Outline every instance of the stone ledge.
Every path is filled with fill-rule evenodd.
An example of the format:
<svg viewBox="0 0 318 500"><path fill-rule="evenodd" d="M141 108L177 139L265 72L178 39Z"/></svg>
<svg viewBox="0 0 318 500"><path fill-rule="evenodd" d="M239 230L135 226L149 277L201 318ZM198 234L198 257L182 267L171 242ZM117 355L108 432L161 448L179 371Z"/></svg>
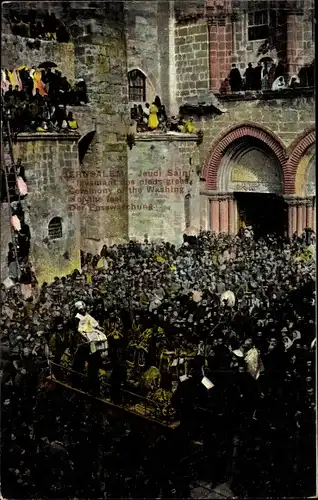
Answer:
<svg viewBox="0 0 318 500"><path fill-rule="evenodd" d="M214 94L220 101L239 101L262 100L270 100L295 99L301 97L314 97L315 93L313 87L305 87L307 88L289 89L275 91L270 90L256 93L249 92L243 93L232 93L227 95L221 94Z"/></svg>
<svg viewBox="0 0 318 500"><path fill-rule="evenodd" d="M172 142L176 141L183 142L195 142L199 139L197 134L169 133L159 133L155 134L149 133L136 133L135 138L136 142Z"/></svg>
<svg viewBox="0 0 318 500"><path fill-rule="evenodd" d="M81 135L77 133L68 133L70 134L62 133L49 133L51 132L44 133L40 132L28 133L23 133L17 134L16 139L17 142L36 141L54 140L65 141L78 141Z"/></svg>

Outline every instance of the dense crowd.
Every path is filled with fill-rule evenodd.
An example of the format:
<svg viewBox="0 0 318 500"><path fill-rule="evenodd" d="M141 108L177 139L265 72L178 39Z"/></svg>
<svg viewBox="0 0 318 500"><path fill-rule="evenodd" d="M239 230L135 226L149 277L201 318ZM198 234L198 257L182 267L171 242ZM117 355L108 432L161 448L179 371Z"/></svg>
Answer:
<svg viewBox="0 0 318 500"><path fill-rule="evenodd" d="M78 79L72 87L68 80L59 70L52 71L50 64L43 69L34 67L30 69L24 66L12 71L1 70L1 88L3 108L9 118L11 129L14 133L23 132L38 132L68 130L75 130L79 127L71 112L67 110L67 106L75 106L88 103L86 84L83 79Z"/></svg>
<svg viewBox="0 0 318 500"><path fill-rule="evenodd" d="M193 458L182 462L183 455L190 455L187 442L196 442L216 481L229 480L236 496L308 496L314 494L315 482L315 266L313 258L302 258L316 239L310 230L290 241L270 236L255 241L248 232L241 231L237 237L202 232L198 237L188 237L179 248L169 243L156 244L149 242L104 246L99 255L82 254L82 270L35 289L32 297L24 301L18 285L1 289L1 309L2 459L6 466L2 476L3 493L11 498L83 496L111 498L159 496L183 498L188 496L189 477L198 466ZM125 347L136 330L142 335L160 331L168 350L181 349L195 352L186 377L173 391L169 373L161 374L160 387L172 394L171 403L178 413L181 424L175 435L155 442L144 432L134 432L128 422L117 420L72 395L47 388L42 374L47 372L49 358L59 362L66 351L72 352L76 331L74 316L78 302L83 303L108 336L110 349L112 381L116 387L126 385L125 370L120 370L125 361ZM261 360L258 377L247 371L244 355L254 346ZM236 301L220 301L225 291L232 291ZM214 386L208 390L201 382L203 374ZM114 330L119 342L114 350Z"/></svg>
<svg viewBox="0 0 318 500"><path fill-rule="evenodd" d="M276 64L271 58L265 57L259 61L254 68L251 62L246 69L241 73L240 69L233 63L228 76L221 84L220 91L221 94L227 94L232 92L249 91L265 91L270 90L274 91L310 87L314 87L314 63L308 64L301 68L297 75L293 75L288 79L286 79L286 66L281 60Z"/></svg>
<svg viewBox="0 0 318 500"><path fill-rule="evenodd" d="M154 101L151 106L149 103L145 103L145 106L134 104L131 110L131 119L136 132L145 132L158 130L164 132L195 133L195 125L192 117L185 119L181 116L177 117L177 116L168 117L166 112L165 105L162 104L159 96L156 96Z"/></svg>

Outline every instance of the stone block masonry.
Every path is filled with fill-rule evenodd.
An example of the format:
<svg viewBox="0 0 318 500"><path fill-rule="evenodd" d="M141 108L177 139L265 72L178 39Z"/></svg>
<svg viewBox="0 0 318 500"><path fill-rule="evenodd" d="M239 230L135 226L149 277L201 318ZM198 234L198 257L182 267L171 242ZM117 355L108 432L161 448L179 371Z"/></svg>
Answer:
<svg viewBox="0 0 318 500"><path fill-rule="evenodd" d="M195 23L189 23L180 25L176 23L175 30L175 50L176 72L176 78L177 100L180 105L185 102L187 97L195 96L201 92L206 92L209 88L209 61L208 38L207 22L199 20Z"/></svg>
<svg viewBox="0 0 318 500"><path fill-rule="evenodd" d="M190 225L199 229L200 220L199 205L199 178L196 172L198 161L198 148L196 144L197 137L188 135L158 135L157 136L141 135L136 136L136 144L129 153L128 160L129 167L128 178L129 237L142 241L146 233L151 241L170 241L175 244L179 244L182 240L182 235L186 227L185 208L185 197L190 194Z"/></svg>
<svg viewBox="0 0 318 500"><path fill-rule="evenodd" d="M231 66L232 42L232 26L231 21L227 18L224 23L212 22L208 23L209 43L209 63L208 63L210 71L210 89L214 92L218 92L222 80L223 80L228 76Z"/></svg>
<svg viewBox="0 0 318 500"><path fill-rule="evenodd" d="M1 38L2 42L1 51L1 68L13 69L23 65L30 67L39 65L46 61L51 61L56 63L63 76L66 76L70 83L74 83L76 76L75 70L74 47L74 43L57 43L42 40L39 49L35 50L28 47L26 43L28 39L8 34L2 34Z"/></svg>
<svg viewBox="0 0 318 500"><path fill-rule="evenodd" d="M25 211L26 223L30 226L31 240L30 259L34 268L39 283L52 281L55 276L64 276L76 268L80 270L80 224L78 212L69 210L69 186L63 177L63 169L77 168L78 164L77 141L77 136L47 134L38 136L25 134L20 134L14 148L14 158L20 157L25 168L29 193L25 205ZM56 217L60 217L62 221L62 238L53 240L49 238L48 229L49 222Z"/></svg>
<svg viewBox="0 0 318 500"><path fill-rule="evenodd" d="M7 68L14 68L24 63L29 66L38 65L45 61L53 61L72 84L78 78L85 78L90 104L87 108L83 107L71 108L78 121L81 137L95 129L95 135L83 159L83 170L93 172L100 171L108 177L113 170L119 171L119 183L127 179L127 165L126 136L128 129L126 119L129 115L127 95L127 57L124 24L123 2L102 2L96 10L91 2L59 2L54 2L54 12L57 18L62 19L72 35L69 43L58 43L54 41L42 41L39 50L30 49L27 44L28 39L7 34L2 34L2 67ZM85 212L81 211L81 245L84 251L99 252L103 244L122 241L128 238L127 193L121 188L120 199L115 208L101 212L90 211L88 204L84 203ZM48 2L28 2L25 7L26 11L33 6L39 14L48 10ZM10 10L24 11L22 2L12 2L6 6L3 13L6 19ZM53 147L44 154L57 155ZM70 168L69 162L74 160L67 159L64 168ZM74 161L74 172L79 170L78 159L76 166Z"/></svg>
<svg viewBox="0 0 318 500"><path fill-rule="evenodd" d="M203 165L207 155L213 144L221 134L231 127L236 125L240 125L248 122L262 125L277 135L287 147L305 130L315 124L315 105L313 96L306 98L284 99L275 99L267 101L257 100L245 101L222 101L222 107L227 108L226 112L219 115L206 115L201 118L197 118L196 128L204 131L203 143L200 147L200 164Z"/></svg>

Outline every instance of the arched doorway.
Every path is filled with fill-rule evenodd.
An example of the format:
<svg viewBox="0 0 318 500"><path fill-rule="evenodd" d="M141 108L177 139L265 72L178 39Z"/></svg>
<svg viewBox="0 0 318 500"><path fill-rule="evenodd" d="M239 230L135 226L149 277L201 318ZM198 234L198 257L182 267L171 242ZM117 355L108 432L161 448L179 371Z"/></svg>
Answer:
<svg viewBox="0 0 318 500"><path fill-rule="evenodd" d="M285 146L275 134L258 124L247 123L232 127L223 133L213 146L204 166L204 176L206 180L207 194L210 200L210 227L212 231L236 234L240 226L252 226L257 237L269 232L283 234L287 229L287 207L283 197L285 185L289 175L286 169L286 155Z"/></svg>
<svg viewBox="0 0 318 500"><path fill-rule="evenodd" d="M287 211L283 197L283 173L279 161L269 147L256 138L250 137L235 140L226 151L221 161L218 173L218 188L220 192L232 194L234 203L237 207L237 227L252 226L256 237L259 237L272 232L276 234L283 234L287 227Z"/></svg>

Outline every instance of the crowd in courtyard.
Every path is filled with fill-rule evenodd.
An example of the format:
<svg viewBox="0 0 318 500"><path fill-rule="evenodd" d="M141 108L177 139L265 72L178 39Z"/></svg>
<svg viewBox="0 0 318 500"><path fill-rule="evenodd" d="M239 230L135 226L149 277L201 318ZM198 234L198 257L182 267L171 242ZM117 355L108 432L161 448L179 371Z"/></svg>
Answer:
<svg viewBox="0 0 318 500"><path fill-rule="evenodd" d="M52 63L43 63L41 68L22 66L13 70L1 70L1 82L2 104L10 123L12 133L27 132L46 132L76 130L78 126L71 111L67 111L67 106L75 106L88 104L87 91L85 82L82 78L77 80L73 87L58 69L52 70Z"/></svg>
<svg viewBox="0 0 318 500"><path fill-rule="evenodd" d="M35 279L32 284L32 297L24 298L17 283L9 288L1 287L1 312L2 460L6 465L2 478L3 493L10 498L65 496L143 497L158 495L182 498L189 496L187 475L197 467L191 460L179 466L187 441L195 442L214 474L218 469L218 480L229 481L236 496L308 496L313 494L315 483L315 268L311 246L316 236L308 230L290 241L273 236L254 240L251 233L243 230L235 237L201 232L198 237L187 238L179 248L169 243L158 244L149 242L104 246L99 255L82 254L82 270L38 287ZM136 332L147 347L145 364L153 363L158 343L167 350L193 352L186 376L174 387L168 370L161 371L158 383L163 394L168 395L181 423L174 437L159 441L151 449L145 433L135 433L128 422L113 422L106 412L97 412L92 405L71 395L46 387L44 374L49 374L48 361L62 362L74 358L78 346L76 315L80 304L95 318L107 336L109 345L108 358L114 401L120 389L128 386L127 346ZM105 362L94 354L98 372L91 371L88 390L102 395L103 387L98 369ZM246 355L251 349L258 354L257 371L248 370ZM233 292L235 300L221 301L227 291ZM209 386L202 384L203 376L211 382ZM133 450L136 458L128 460Z"/></svg>

